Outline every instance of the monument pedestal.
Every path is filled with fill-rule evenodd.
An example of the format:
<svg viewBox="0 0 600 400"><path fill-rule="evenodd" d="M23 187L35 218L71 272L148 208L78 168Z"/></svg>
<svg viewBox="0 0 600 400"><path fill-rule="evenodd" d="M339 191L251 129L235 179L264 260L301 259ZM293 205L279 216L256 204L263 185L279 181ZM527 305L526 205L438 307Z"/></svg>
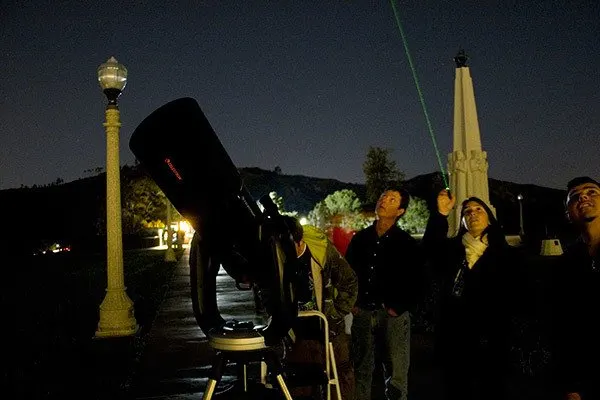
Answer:
<svg viewBox="0 0 600 400"><path fill-rule="evenodd" d="M450 191L456 199L456 207L449 217L449 235L453 236L458 232L460 225L460 214L461 202L470 197L477 197L483 201L489 206L495 215L495 211L489 199L488 165L487 154L482 148L473 84L469 68L467 64L468 57L462 49L455 58L456 66L455 74L454 103L453 152L448 155L448 167Z"/></svg>

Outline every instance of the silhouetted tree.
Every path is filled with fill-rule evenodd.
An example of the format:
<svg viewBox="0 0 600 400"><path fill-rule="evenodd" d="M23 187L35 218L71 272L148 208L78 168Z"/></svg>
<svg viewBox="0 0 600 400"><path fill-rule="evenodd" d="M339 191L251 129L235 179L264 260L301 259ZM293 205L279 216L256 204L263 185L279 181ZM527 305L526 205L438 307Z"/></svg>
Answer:
<svg viewBox="0 0 600 400"><path fill-rule="evenodd" d="M395 161L390 159L391 150L378 147L369 147L363 167L363 171L365 175L366 195L366 202L369 204L375 203L381 194L389 185L398 183L404 180L404 175L397 167Z"/></svg>
<svg viewBox="0 0 600 400"><path fill-rule="evenodd" d="M146 176L138 176L126 179L123 186L122 223L124 233L135 233L144 228L149 222L159 220L166 221L166 198L164 194L150 177ZM171 216L175 218L176 213Z"/></svg>

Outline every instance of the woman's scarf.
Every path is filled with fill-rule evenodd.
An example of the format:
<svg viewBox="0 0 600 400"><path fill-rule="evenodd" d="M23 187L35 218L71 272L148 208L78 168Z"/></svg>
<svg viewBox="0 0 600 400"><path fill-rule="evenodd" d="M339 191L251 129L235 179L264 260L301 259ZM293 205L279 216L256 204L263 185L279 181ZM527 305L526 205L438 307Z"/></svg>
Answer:
<svg viewBox="0 0 600 400"><path fill-rule="evenodd" d="M465 248L466 255L466 259L468 264L470 270L477 261L483 254L487 248L488 244L487 235L480 237L475 238L467 231L462 237L462 243Z"/></svg>

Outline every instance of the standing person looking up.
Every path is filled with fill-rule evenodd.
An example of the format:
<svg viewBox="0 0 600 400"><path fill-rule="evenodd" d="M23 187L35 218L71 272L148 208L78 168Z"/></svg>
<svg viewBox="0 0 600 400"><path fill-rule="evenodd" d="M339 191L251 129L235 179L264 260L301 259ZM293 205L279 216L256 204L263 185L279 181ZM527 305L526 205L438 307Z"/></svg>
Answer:
<svg viewBox="0 0 600 400"><path fill-rule="evenodd" d="M363 400L371 399L372 378L376 360L382 360L385 378L386 396L389 400L407 400L408 375L410 360L410 332L411 324L410 313L414 310L423 286L423 259L417 241L397 225L398 220L405 212L409 203L409 194L405 189L395 188L384 191L376 205L376 221L370 226L356 233L350 243L346 253L346 258L358 276L359 289L357 302L353 310L354 318L352 326L352 345L355 373L357 398Z"/></svg>
<svg viewBox="0 0 600 400"><path fill-rule="evenodd" d="M560 399L577 400L595 400L600 398L600 328L597 320L600 310L600 182L588 177L576 177L567 184L566 211L567 216L579 235L578 241L567 248L561 259L553 285L553 291L558 301L554 316L555 326L554 333L557 339L554 354L556 358L558 375L554 381L559 384Z"/></svg>
<svg viewBox="0 0 600 400"><path fill-rule="evenodd" d="M437 195L437 212L431 212L423 241L434 268L441 278L440 317L436 325L436 353L444 374L445 392L447 400L492 400L505 398L509 367L509 337L515 294L513 283L519 279L516 264L517 260L515 249L509 246L499 225L489 207L478 197L470 197L461 204L460 227L456 237L447 238L448 226L447 218L456 202L446 189Z"/></svg>

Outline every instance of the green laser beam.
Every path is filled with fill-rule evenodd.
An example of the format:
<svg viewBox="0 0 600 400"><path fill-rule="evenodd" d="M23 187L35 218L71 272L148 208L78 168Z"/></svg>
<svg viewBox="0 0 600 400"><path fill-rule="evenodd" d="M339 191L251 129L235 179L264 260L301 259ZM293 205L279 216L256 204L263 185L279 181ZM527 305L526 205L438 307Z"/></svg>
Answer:
<svg viewBox="0 0 600 400"><path fill-rule="evenodd" d="M446 188L449 188L447 177L441 159L440 154L435 137L423 94L419 82L412 58L408 46L405 33L404 33L397 8L394 0L390 0L391 5L394 13L395 18L402 40L405 51L412 74L425 117L430 136L432 141L443 180Z"/></svg>

